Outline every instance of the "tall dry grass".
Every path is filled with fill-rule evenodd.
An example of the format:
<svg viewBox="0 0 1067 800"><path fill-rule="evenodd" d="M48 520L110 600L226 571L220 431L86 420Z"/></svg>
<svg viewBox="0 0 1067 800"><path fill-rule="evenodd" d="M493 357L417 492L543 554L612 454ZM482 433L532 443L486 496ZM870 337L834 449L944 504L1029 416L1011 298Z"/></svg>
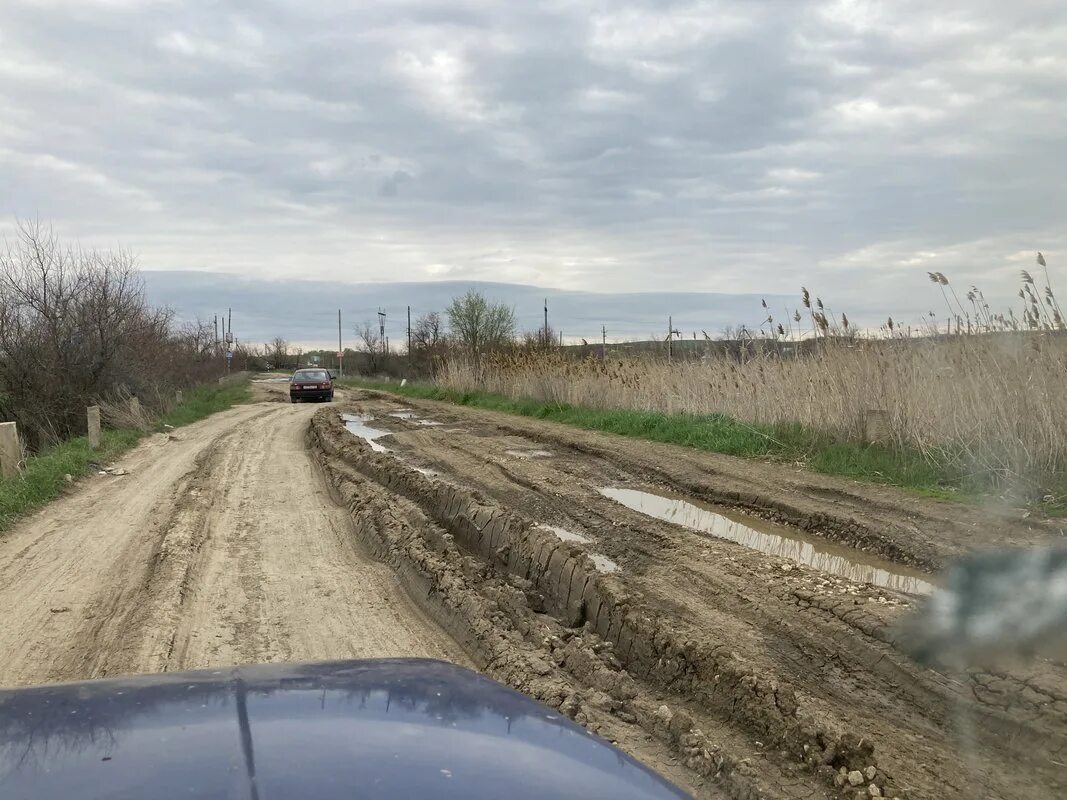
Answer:
<svg viewBox="0 0 1067 800"><path fill-rule="evenodd" d="M483 363L480 369L462 358L452 359L437 379L440 386L463 391L477 390L554 404L670 413L723 414L746 422L799 424L843 441L860 441L866 412L873 408L888 411L889 434L895 447L917 451L934 463L961 474L973 474L980 484L1014 489L1031 496L1062 486L1067 460L1067 336L1049 332L1006 332L979 335L877 340L826 338L813 352L796 358L767 354L740 360L722 357L678 363L652 360L573 360L560 353L528 352L502 354Z"/></svg>

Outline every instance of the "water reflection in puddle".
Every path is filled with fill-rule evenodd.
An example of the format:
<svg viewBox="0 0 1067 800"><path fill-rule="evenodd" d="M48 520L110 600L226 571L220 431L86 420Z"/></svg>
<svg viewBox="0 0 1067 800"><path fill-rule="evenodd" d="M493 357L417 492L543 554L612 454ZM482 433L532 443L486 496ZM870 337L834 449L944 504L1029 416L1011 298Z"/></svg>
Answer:
<svg viewBox="0 0 1067 800"><path fill-rule="evenodd" d="M791 529L744 515L745 523L672 495L614 487L606 487L597 490L603 495L640 513L722 539L734 542L756 551L790 559L818 570L876 586L912 594L929 594L935 587L918 572L853 549L822 541L816 545Z"/></svg>
<svg viewBox="0 0 1067 800"><path fill-rule="evenodd" d="M553 532L561 541L579 543L591 543L590 539L584 535L556 526L541 524L537 527ZM585 552L593 562L597 570L603 573L613 573L619 570L618 564L600 553Z"/></svg>
<svg viewBox="0 0 1067 800"><path fill-rule="evenodd" d="M593 553L588 553L589 556L598 570L604 573L611 573L616 572L620 569L615 562L601 554Z"/></svg>
<svg viewBox="0 0 1067 800"><path fill-rule="evenodd" d="M402 409L394 412L389 412L388 416L400 419L424 426L441 426L443 423L429 419L418 417L413 409Z"/></svg>
<svg viewBox="0 0 1067 800"><path fill-rule="evenodd" d="M392 432L369 427L366 423L374 420L373 416L346 414L340 415L345 424L346 429L351 433L367 441L371 448L377 452L392 452L387 448L375 441L382 437L390 435Z"/></svg>
<svg viewBox="0 0 1067 800"><path fill-rule="evenodd" d="M550 451L534 449L509 449L505 451L505 453L512 456L520 458L545 458L550 457L553 455Z"/></svg>
<svg viewBox="0 0 1067 800"><path fill-rule="evenodd" d="M434 470L426 468L416 466L412 466L412 470L413 469L423 475L429 477L437 477L440 473Z"/></svg>
<svg viewBox="0 0 1067 800"><path fill-rule="evenodd" d="M582 543L590 543L590 539L582 535L557 526L541 524L537 527L550 531L563 541Z"/></svg>

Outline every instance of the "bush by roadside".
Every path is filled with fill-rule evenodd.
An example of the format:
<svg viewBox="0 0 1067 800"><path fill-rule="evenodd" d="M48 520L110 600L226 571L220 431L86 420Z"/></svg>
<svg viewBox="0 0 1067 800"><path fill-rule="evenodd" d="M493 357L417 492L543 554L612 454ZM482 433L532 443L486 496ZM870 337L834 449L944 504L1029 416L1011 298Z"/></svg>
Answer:
<svg viewBox="0 0 1067 800"><path fill-rule="evenodd" d="M212 380L225 371L225 363L212 326L201 323L178 325L169 310L148 304L134 258L127 252L86 250L64 245L50 229L39 223L20 223L13 241L0 248L0 420L14 420L29 451L37 452L85 432L85 407L136 396L149 415L165 411L175 390Z"/></svg>

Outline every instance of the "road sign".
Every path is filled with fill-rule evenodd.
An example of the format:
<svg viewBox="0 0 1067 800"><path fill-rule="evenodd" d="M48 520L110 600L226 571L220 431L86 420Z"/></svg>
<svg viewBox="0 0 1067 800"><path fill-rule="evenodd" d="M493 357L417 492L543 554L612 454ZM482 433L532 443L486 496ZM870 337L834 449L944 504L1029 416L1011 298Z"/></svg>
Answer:
<svg viewBox="0 0 1067 800"><path fill-rule="evenodd" d="M225 357L228 361L233 359L233 351L226 351L225 353Z"/></svg>

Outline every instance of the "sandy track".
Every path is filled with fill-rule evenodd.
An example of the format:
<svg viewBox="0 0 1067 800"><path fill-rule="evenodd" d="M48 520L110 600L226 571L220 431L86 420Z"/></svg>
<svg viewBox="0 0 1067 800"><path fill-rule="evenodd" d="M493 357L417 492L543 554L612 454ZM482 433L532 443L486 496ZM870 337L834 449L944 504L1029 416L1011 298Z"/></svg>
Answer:
<svg viewBox="0 0 1067 800"><path fill-rule="evenodd" d="M434 656L467 663L459 648L410 604L391 571L359 550L351 535L349 516L333 503L302 442L314 406L260 403L236 408L175 432L175 439L156 434L120 461L130 476L90 476L71 494L21 523L0 539L0 687L237 663L384 656Z"/></svg>

